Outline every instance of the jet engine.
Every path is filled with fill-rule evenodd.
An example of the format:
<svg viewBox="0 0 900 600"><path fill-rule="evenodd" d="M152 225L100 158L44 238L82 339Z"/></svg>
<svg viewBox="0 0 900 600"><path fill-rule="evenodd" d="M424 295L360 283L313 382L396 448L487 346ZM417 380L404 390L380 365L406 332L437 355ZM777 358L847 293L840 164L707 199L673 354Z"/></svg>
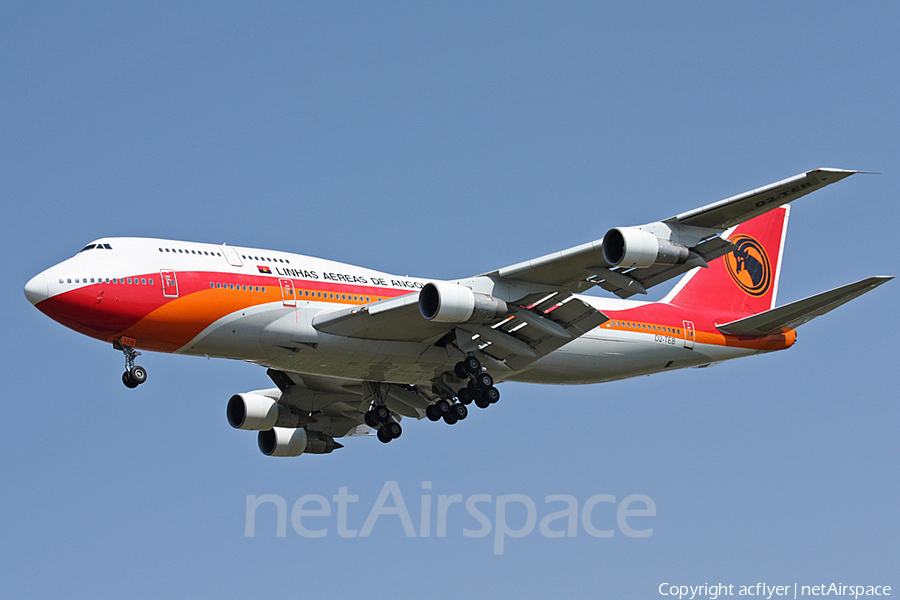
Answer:
<svg viewBox="0 0 900 600"><path fill-rule="evenodd" d="M419 294L419 307L421 315L426 319L444 323L462 323L483 320L487 320L506 315L508 311L507 304L503 301L486 294L477 293L467 286L445 282L430 282L423 287Z"/></svg>
<svg viewBox="0 0 900 600"><path fill-rule="evenodd" d="M269 430L258 432L258 446L262 453L268 456L287 457L298 456L303 453L320 454L331 453L334 449L344 447L331 437L315 431L309 431L304 428L289 428L275 427Z"/></svg>
<svg viewBox="0 0 900 600"><path fill-rule="evenodd" d="M690 256L688 248L664 239L660 239L651 233L635 228L615 228L608 231L602 241L602 255L609 265L628 268L633 267L641 268L651 266L655 264L684 264Z"/></svg>
<svg viewBox="0 0 900 600"><path fill-rule="evenodd" d="M306 423L308 415L291 406L279 403L276 398L280 396L279 390L264 391L268 393L252 392L233 395L227 404L227 416L229 424L236 429L251 430L267 430L276 427L296 427ZM275 394L274 398L266 393Z"/></svg>

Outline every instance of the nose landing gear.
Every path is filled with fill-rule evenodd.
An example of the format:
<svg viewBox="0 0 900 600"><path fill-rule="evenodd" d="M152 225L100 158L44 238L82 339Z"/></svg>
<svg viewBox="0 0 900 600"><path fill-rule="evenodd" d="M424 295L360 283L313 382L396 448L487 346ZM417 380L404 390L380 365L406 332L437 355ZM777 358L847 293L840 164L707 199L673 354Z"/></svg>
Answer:
<svg viewBox="0 0 900 600"><path fill-rule="evenodd" d="M147 380L147 371L143 367L134 364L136 357L140 355L134 348L117 342L116 344L123 352L125 356L126 369L122 376L123 384L128 388L132 389L143 383Z"/></svg>

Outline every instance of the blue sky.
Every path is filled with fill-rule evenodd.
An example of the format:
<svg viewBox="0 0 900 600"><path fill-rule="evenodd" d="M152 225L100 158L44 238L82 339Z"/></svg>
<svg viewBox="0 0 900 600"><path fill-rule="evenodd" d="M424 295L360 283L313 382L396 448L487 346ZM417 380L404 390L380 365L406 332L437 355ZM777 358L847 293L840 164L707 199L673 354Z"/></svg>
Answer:
<svg viewBox="0 0 900 600"><path fill-rule="evenodd" d="M254 435L229 428L224 407L231 394L270 386L263 369L239 363L145 353L150 382L135 391L121 386L122 355L42 317L21 295L25 281L98 237L120 235L184 239L288 250L415 276L450 278L476 274L600 237L608 228L659 219L820 166L882 171L883 175L857 175L795 203L778 298L784 303L867 276L897 274L898 100L896 3L593 3L562 6L527 3L266 3L47 4L5 2L0 9L0 155L6 266L0 303L5 319L2 372L6 426L1 437L0 587L11 596L359 596L567 595L593 598L656 597L659 584L853 584L898 586L899 512L896 281L802 328L797 345L788 352L605 385L581 387L502 386L502 402L456 426L411 422L394 444L354 438L332 455L269 460L257 451ZM255 537L245 537L246 496L279 495L289 507L309 493L331 499L343 487L359 497L348 523L360 530L385 483L396 480L417 529L422 495L523 495L535 501L539 519L563 506L544 504L545 497L562 493L582 504L597 494L650 496L658 514L632 522L654 528L649 538L575 536L551 540L536 530L494 554L494 537L464 537L479 525L458 506L450 508L447 537L407 538L398 516L382 515L368 538L341 538L334 517L310 517L311 528L328 527L324 538L276 537L273 507L260 508ZM616 527L615 506L603 502L593 512L597 528ZM506 518L513 529L525 523L525 507L513 505Z"/></svg>

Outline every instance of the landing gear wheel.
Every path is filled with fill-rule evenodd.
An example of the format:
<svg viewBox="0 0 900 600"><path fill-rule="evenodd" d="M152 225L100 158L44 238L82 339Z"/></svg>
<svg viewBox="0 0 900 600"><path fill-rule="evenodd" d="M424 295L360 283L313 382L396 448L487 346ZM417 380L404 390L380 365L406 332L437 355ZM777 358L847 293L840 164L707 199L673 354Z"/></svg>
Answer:
<svg viewBox="0 0 900 600"><path fill-rule="evenodd" d="M137 386L145 382L147 378L147 371L142 367L137 365L132 367L129 371L129 376L133 380Z"/></svg>
<svg viewBox="0 0 900 600"><path fill-rule="evenodd" d="M458 420L464 420L468 415L468 409L462 404L457 403L452 405L450 414Z"/></svg>
<svg viewBox="0 0 900 600"><path fill-rule="evenodd" d="M123 384L130 389L136 388L139 384L133 380L129 371L123 372L122 378Z"/></svg>
<svg viewBox="0 0 900 600"><path fill-rule="evenodd" d="M444 415L443 419L448 425L452 425L457 423L459 419L451 413L447 413L449 414Z"/></svg>
<svg viewBox="0 0 900 600"><path fill-rule="evenodd" d="M379 429L377 432L377 436L379 440L383 443L389 443L393 439L389 433L383 429Z"/></svg>
<svg viewBox="0 0 900 600"><path fill-rule="evenodd" d="M429 405L426 409L426 416L430 421L435 422L439 421L441 419L441 415L437 410L435 405Z"/></svg>
<svg viewBox="0 0 900 600"><path fill-rule="evenodd" d="M490 402L480 397L475 399L475 403L479 408L483 409L487 408L490 404Z"/></svg>
<svg viewBox="0 0 900 600"><path fill-rule="evenodd" d="M114 348L122 350L125 357L125 372L122 377L123 383L129 388L134 388L147 380L147 371L142 367L135 365L135 358L141 354L132 347L122 344L119 339L113 344Z"/></svg>
<svg viewBox="0 0 900 600"><path fill-rule="evenodd" d="M491 387L484 390L482 394L482 398L486 401L492 404L496 403L500 398L500 393L495 387Z"/></svg>
<svg viewBox="0 0 900 600"><path fill-rule="evenodd" d="M454 372L457 377L461 379L465 379L468 377L468 373L466 370L465 362L461 361L456 364L454 368Z"/></svg>
<svg viewBox="0 0 900 600"><path fill-rule="evenodd" d="M384 431L393 439L400 437L402 433L402 429L399 423L392 421L383 426L382 431Z"/></svg>
<svg viewBox="0 0 900 600"><path fill-rule="evenodd" d="M364 418L366 425L374 429L378 427L378 423L372 410L370 410L365 413Z"/></svg>
<svg viewBox="0 0 900 600"><path fill-rule="evenodd" d="M476 386L482 389L486 389L492 387L494 383L494 381L491 375L485 372L484 373L480 373L475 376L474 379Z"/></svg>
<svg viewBox="0 0 900 600"><path fill-rule="evenodd" d="M476 398L466 386L458 391L457 396L459 401L464 405L469 405Z"/></svg>
<svg viewBox="0 0 900 600"><path fill-rule="evenodd" d="M451 408L450 402L445 399L441 399L434 405L435 409L435 413L442 417L447 415L450 412Z"/></svg>
<svg viewBox="0 0 900 600"><path fill-rule="evenodd" d="M377 423L385 423L389 421L390 417L390 412L384 405L380 405L373 408L372 411L374 417Z"/></svg>
<svg viewBox="0 0 900 600"><path fill-rule="evenodd" d="M468 356L463 362L465 371L471 375L475 375L481 371L481 364L478 358L474 356Z"/></svg>

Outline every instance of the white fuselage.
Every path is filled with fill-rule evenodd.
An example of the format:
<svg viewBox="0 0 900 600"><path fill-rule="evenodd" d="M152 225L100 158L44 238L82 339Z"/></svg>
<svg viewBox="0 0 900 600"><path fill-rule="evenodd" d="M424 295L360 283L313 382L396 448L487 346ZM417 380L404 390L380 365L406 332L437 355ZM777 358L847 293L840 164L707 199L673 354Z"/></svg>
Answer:
<svg viewBox="0 0 900 600"><path fill-rule="evenodd" d="M150 350L237 359L288 371L352 379L424 384L460 360L459 349L427 343L373 340L331 335L317 330L311 325L316 314L416 292L430 280L396 276L354 266L296 254L239 247L139 238L108 238L95 241L92 247L47 270L30 282L30 297L40 309L67 326L107 342L133 338L136 347ZM579 296L609 317L610 321L516 372L499 362L488 366L496 379L555 384L594 383L720 361L778 348L743 346L721 343L719 334L709 329L716 315L699 315L665 304Z"/></svg>

